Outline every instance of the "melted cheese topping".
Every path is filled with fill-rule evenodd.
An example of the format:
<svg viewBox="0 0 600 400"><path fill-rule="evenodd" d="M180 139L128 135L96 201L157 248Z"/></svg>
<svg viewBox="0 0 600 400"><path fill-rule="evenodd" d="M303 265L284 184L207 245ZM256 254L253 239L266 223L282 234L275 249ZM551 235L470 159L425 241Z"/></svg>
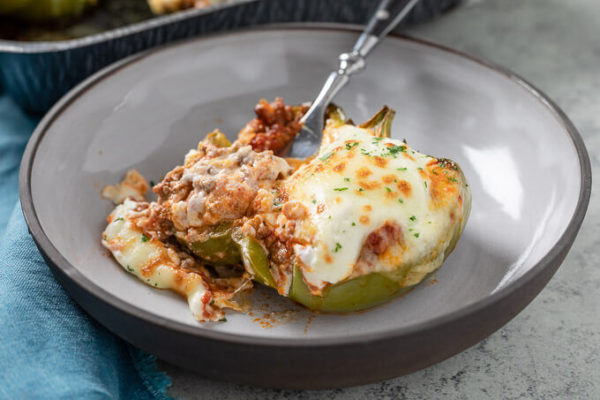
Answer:
<svg viewBox="0 0 600 400"><path fill-rule="evenodd" d="M223 313L220 308L211 306L213 296L208 286L200 274L180 269L180 262L175 252L169 250L163 243L156 239L150 239L139 230L130 219L136 214L134 210L139 203L128 199L121 205L117 206L108 218L108 224L103 234L103 245L110 250L117 261L124 269L148 285L156 288L173 290L187 298L189 307L195 317L201 321L214 321L223 318Z"/></svg>
<svg viewBox="0 0 600 400"><path fill-rule="evenodd" d="M463 223L462 202L469 196L461 175L440 169L435 173L436 159L413 150L403 142L387 138L375 138L370 131L349 125L338 127L333 142L322 147L317 157L294 173L285 184L290 201L301 202L308 210L308 217L296 222L294 253L299 261L306 282L316 294L325 286L371 272L393 272L401 266L412 266L401 285L415 285L427 274L439 268L444 258L444 251L451 241L455 225ZM387 223L394 223L402 228L402 240L380 255L369 271L356 272L355 268L367 236Z"/></svg>

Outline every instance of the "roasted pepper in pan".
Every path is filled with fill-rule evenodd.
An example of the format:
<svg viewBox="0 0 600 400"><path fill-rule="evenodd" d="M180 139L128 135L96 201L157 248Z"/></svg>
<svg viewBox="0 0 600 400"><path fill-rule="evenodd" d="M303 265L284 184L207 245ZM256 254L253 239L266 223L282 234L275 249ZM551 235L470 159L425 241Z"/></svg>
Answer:
<svg viewBox="0 0 600 400"><path fill-rule="evenodd" d="M7 15L18 19L30 21L47 21L55 19L76 17L80 15L89 7L95 6L98 0L2 0L0 3L0 15Z"/></svg>
<svg viewBox="0 0 600 400"><path fill-rule="evenodd" d="M11 13L24 7L29 3L32 1L30 0L4 0L0 2L0 15Z"/></svg>

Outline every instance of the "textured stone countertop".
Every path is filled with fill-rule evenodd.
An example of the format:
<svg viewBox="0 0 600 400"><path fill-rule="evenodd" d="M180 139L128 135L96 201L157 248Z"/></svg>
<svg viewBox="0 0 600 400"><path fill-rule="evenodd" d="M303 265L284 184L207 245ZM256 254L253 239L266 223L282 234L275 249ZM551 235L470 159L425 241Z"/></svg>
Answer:
<svg viewBox="0 0 600 400"><path fill-rule="evenodd" d="M597 198L599 186L596 179L586 218L570 253L550 283L528 307L504 327L473 347L443 362L410 375L374 384L344 389L321 391L292 391L263 389L207 380L175 367L160 363L173 379L170 395L185 399L411 399L600 399L600 242L600 203ZM593 175L600 176L600 0L472 0L438 20L412 29L409 34L450 46L508 67L543 90L561 106L577 127L585 140L592 163Z"/></svg>

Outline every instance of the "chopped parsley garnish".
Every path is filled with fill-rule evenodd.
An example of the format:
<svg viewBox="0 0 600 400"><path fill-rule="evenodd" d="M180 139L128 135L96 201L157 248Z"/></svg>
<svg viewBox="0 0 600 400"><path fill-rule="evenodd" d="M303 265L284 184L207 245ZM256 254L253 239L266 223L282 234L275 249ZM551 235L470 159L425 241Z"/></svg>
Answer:
<svg viewBox="0 0 600 400"><path fill-rule="evenodd" d="M419 238L420 234L419 236L419 233L414 233L414 237Z"/></svg>
<svg viewBox="0 0 600 400"><path fill-rule="evenodd" d="M227 318L223 318L218 321L220 322L227 322Z"/></svg>
<svg viewBox="0 0 600 400"><path fill-rule="evenodd" d="M127 271L132 272L134 272L134 269L129 266L131 265L127 264L126 267Z"/></svg>
<svg viewBox="0 0 600 400"><path fill-rule="evenodd" d="M313 199L312 202L314 204L316 204L316 199Z"/></svg>
<svg viewBox="0 0 600 400"><path fill-rule="evenodd" d="M344 181L349 182L350 182L350 178L346 177L345 176Z"/></svg>
<svg viewBox="0 0 600 400"><path fill-rule="evenodd" d="M401 198L399 198L398 201L400 203L404 203L404 200Z"/></svg>
<svg viewBox="0 0 600 400"><path fill-rule="evenodd" d="M353 222L352 221L351 226L356 226L355 222Z"/></svg>
<svg viewBox="0 0 600 400"><path fill-rule="evenodd" d="M215 303L214 299L213 301L212 299L209 304L211 306L213 306Z"/></svg>
<svg viewBox="0 0 600 400"><path fill-rule="evenodd" d="M398 171L405 171L408 169L405 167L401 167L403 168L397 168Z"/></svg>
<svg viewBox="0 0 600 400"><path fill-rule="evenodd" d="M338 188L335 188L332 190L337 191L339 192L348 190L348 187L342 187Z"/></svg>
<svg viewBox="0 0 600 400"><path fill-rule="evenodd" d="M451 177L447 177L448 181L454 182L458 182L457 181L455 178Z"/></svg>
<svg viewBox="0 0 600 400"><path fill-rule="evenodd" d="M420 167L416 168L420 171L423 171L423 168Z"/></svg>
<svg viewBox="0 0 600 400"><path fill-rule="evenodd" d="M342 245L338 242L336 242L336 246L335 247L334 252L338 252L342 247Z"/></svg>
<svg viewBox="0 0 600 400"><path fill-rule="evenodd" d="M374 140L379 141L383 140L383 138L381 137L375 137Z"/></svg>
<svg viewBox="0 0 600 400"><path fill-rule="evenodd" d="M426 189L428 186L426 181L424 181L424 185Z"/></svg>
<svg viewBox="0 0 600 400"><path fill-rule="evenodd" d="M358 190L359 192L363 192L365 190L363 188L359 188Z"/></svg>
<svg viewBox="0 0 600 400"><path fill-rule="evenodd" d="M414 215L409 218L409 219L414 222L415 220L416 222L416 215L415 217Z"/></svg>
<svg viewBox="0 0 600 400"><path fill-rule="evenodd" d="M372 156L371 155L366 149L362 148L359 150L361 150L361 154L368 156Z"/></svg>
<svg viewBox="0 0 600 400"><path fill-rule="evenodd" d="M157 287L157 283L154 283L154 287Z"/></svg>
<svg viewBox="0 0 600 400"><path fill-rule="evenodd" d="M385 187L386 192L392 192L392 189L388 187Z"/></svg>
<svg viewBox="0 0 600 400"><path fill-rule="evenodd" d="M345 146L347 150L351 150L352 148L357 146L360 143L358 142L354 142L352 143L346 143Z"/></svg>
<svg viewBox="0 0 600 400"><path fill-rule="evenodd" d="M143 242L147 242L149 240L148 236L147 236L144 234L142 234L141 241Z"/></svg>
<svg viewBox="0 0 600 400"><path fill-rule="evenodd" d="M150 185L151 187L155 186L155 182L152 180L150 180Z"/></svg>
<svg viewBox="0 0 600 400"><path fill-rule="evenodd" d="M389 147L388 148L388 152L389 150L390 154L395 154L399 152L406 152L406 149L407 147L403 145L397 146L399 145L394 145Z"/></svg>
<svg viewBox="0 0 600 400"><path fill-rule="evenodd" d="M280 200L279 198L275 198L273 201L273 206L275 207L279 207L280 205Z"/></svg>
<svg viewBox="0 0 600 400"><path fill-rule="evenodd" d="M120 217L116 219L112 222L123 221L124 221L124 218Z"/></svg>
<svg viewBox="0 0 600 400"><path fill-rule="evenodd" d="M333 152L330 152L326 154L319 158L321 161L325 161L329 159L333 154Z"/></svg>

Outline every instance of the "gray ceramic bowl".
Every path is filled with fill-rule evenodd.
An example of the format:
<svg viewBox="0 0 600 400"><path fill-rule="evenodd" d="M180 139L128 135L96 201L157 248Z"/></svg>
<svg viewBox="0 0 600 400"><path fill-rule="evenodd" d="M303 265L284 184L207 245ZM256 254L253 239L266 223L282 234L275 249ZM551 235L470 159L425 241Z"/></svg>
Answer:
<svg viewBox="0 0 600 400"><path fill-rule="evenodd" d="M370 57L367 68L335 99L355 121L364 120L385 103L398 110L393 133L421 151L458 160L470 182L473 194L472 216L457 248L437 275L437 284L422 285L408 295L366 312L346 315L314 315L259 289L254 316L230 313L226 324L200 324L193 319L183 298L149 288L125 273L100 245L100 234L112 205L99 197L102 186L120 181L125 171L134 166L150 179L159 180L209 131L217 127L233 136L252 115L252 107L259 98L283 96L290 104L310 100L335 62L337 53L350 48L358 32L342 27L255 30L198 39L158 49L113 65L84 82L59 102L38 126L25 152L20 176L22 208L34 239L58 279L80 305L105 326L128 341L168 361L214 378L274 387L320 388L362 384L405 374L444 359L480 341L516 315L544 287L566 255L582 222L589 200L591 181L589 160L582 140L565 115L543 94L511 73L446 48L408 38L390 37ZM265 329L264 313L287 309L273 326ZM253 320L263 316L262 324Z"/></svg>

